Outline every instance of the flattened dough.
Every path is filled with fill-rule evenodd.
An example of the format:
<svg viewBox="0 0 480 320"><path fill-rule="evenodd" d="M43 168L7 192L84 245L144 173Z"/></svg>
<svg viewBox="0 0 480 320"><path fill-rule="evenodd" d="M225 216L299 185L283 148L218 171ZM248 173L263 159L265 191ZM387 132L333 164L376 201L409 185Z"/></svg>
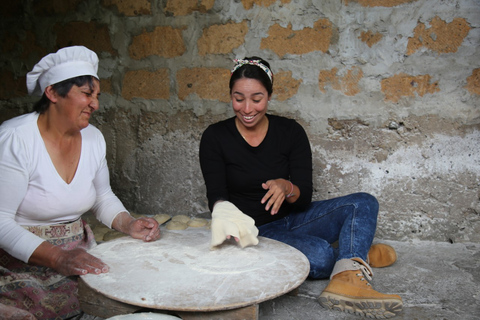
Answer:
<svg viewBox="0 0 480 320"><path fill-rule="evenodd" d="M124 233L114 230L110 230L104 234L103 239L105 241L113 240L121 237L126 236Z"/></svg>
<svg viewBox="0 0 480 320"><path fill-rule="evenodd" d="M257 245L259 241L257 237L259 232L255 225L255 221L250 217L242 212L232 203L228 201L222 201L216 204L212 213L211 236L212 236L210 245L211 249L221 244L226 240L228 236L233 236L239 239L239 243L242 248L252 245Z"/></svg>
<svg viewBox="0 0 480 320"><path fill-rule="evenodd" d="M190 217L189 217L186 215L177 215L172 217L172 221L176 221L181 222L186 224L190 221Z"/></svg>
<svg viewBox="0 0 480 320"><path fill-rule="evenodd" d="M170 216L166 214L158 214L152 217L160 224L160 225L171 219L171 216Z"/></svg>
<svg viewBox="0 0 480 320"><path fill-rule="evenodd" d="M201 218L193 218L186 224L190 227L202 227L207 225L208 223L209 222L205 219Z"/></svg>
<svg viewBox="0 0 480 320"><path fill-rule="evenodd" d="M178 221L174 221L173 219L166 224L166 229L171 230L183 230L188 228L188 227L187 223L185 223Z"/></svg>

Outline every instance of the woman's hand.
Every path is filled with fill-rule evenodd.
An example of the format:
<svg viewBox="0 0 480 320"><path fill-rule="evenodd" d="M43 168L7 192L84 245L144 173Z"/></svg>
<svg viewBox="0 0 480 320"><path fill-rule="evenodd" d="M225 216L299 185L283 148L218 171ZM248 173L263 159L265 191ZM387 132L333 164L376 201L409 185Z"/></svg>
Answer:
<svg viewBox="0 0 480 320"><path fill-rule="evenodd" d="M97 274L109 272L109 267L99 259L82 249L78 248L71 250L65 250L57 246L55 246L46 241L44 241L38 246L29 259L28 263L34 265L40 265L49 267L66 276L77 275L84 275L90 273Z"/></svg>
<svg viewBox="0 0 480 320"><path fill-rule="evenodd" d="M84 249L77 248L72 250L62 250L61 248L55 264L54 269L60 273L66 276L75 275L84 275L90 273L96 274L105 273L109 272L109 267L99 259L85 251Z"/></svg>
<svg viewBox="0 0 480 320"><path fill-rule="evenodd" d="M142 217L138 219L133 218L126 212L120 212L115 218L112 224L112 226L114 229L129 235L133 238L142 240L146 242L154 241L160 239L160 231L158 222L155 219L147 217Z"/></svg>
<svg viewBox="0 0 480 320"><path fill-rule="evenodd" d="M277 214L282 204L291 190L291 185L289 181L284 179L279 179L269 180L261 185L263 189L268 190L264 197L262 198L261 203L266 205L265 210L269 211L271 207L271 214L273 215Z"/></svg>
<svg viewBox="0 0 480 320"><path fill-rule="evenodd" d="M160 237L160 231L158 222L155 219L147 217L141 217L141 218L131 221L129 225L129 235L136 239L141 239L147 242L158 240Z"/></svg>

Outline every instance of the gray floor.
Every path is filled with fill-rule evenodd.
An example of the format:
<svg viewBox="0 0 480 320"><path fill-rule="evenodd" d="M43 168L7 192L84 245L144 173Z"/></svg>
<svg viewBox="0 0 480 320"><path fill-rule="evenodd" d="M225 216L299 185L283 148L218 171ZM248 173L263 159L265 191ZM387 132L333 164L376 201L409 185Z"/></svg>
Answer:
<svg viewBox="0 0 480 320"><path fill-rule="evenodd" d="M396 249L399 259L393 266L381 269L374 269L374 279L372 283L375 290L385 293L399 294L402 298L404 303L404 311L393 319L417 319L425 320L432 319L463 320L480 319L480 244L457 244L415 241L406 243L401 242L385 241ZM299 292L297 296L285 295L260 304L259 319L263 320L322 319L361 319L362 317L324 309L316 302L316 297L320 294L327 284L327 280L308 280L299 287ZM84 315L81 320L101 320L101 318Z"/></svg>

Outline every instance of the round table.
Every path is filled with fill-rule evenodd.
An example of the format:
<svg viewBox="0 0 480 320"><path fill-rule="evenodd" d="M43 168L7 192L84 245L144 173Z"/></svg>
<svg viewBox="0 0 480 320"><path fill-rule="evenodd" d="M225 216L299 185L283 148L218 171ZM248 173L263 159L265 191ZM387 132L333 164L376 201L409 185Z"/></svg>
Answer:
<svg viewBox="0 0 480 320"><path fill-rule="evenodd" d="M241 248L231 240L226 242L212 250L210 248L210 230L205 228L191 228L176 231L166 230L162 227L162 237L157 241L148 243L128 237L121 238L100 244L89 251L109 265L110 269L109 273L98 275L88 274L80 277L89 287L111 299L132 305L162 310L195 311L211 311L233 309L256 304L277 297L294 289L304 282L309 272L309 263L306 257L297 249L277 241L261 237L257 246Z"/></svg>

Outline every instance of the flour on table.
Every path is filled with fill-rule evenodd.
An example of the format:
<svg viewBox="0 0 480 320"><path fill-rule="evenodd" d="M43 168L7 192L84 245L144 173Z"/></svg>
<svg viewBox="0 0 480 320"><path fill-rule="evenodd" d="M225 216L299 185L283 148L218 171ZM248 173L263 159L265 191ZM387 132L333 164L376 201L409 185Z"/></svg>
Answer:
<svg viewBox="0 0 480 320"><path fill-rule="evenodd" d="M224 243L215 250L209 250L210 231L205 228L190 228L179 231L164 230L160 240L151 242L125 237L101 244L88 251L109 265L111 271L99 275L89 274L82 276L88 286L109 298L122 302L147 308L191 312L225 310L259 303L290 291L302 283L308 275L309 263L305 256L295 249L280 242L265 238L256 246L241 248L235 244Z"/></svg>

